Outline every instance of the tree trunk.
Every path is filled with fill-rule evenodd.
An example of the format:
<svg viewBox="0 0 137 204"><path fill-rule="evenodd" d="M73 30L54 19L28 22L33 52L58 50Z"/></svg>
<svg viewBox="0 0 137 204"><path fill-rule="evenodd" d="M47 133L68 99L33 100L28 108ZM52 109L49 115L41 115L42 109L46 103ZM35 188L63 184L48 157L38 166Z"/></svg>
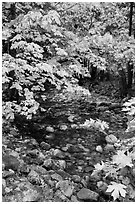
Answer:
<svg viewBox="0 0 137 204"><path fill-rule="evenodd" d="M16 18L16 3L12 3L10 7L10 13L9 16L10 14L10 19L13 20Z"/></svg>
<svg viewBox="0 0 137 204"><path fill-rule="evenodd" d="M132 87L133 73L133 64L130 64L129 61L127 67L128 65L128 88L131 89Z"/></svg>
<svg viewBox="0 0 137 204"><path fill-rule="evenodd" d="M129 61L127 65L128 80L128 86L127 87L130 93L132 87L133 73L133 63L132 65ZM129 36L133 35L132 34L132 22L133 10L134 2L130 2L130 8L129 23Z"/></svg>
<svg viewBox="0 0 137 204"><path fill-rule="evenodd" d="M119 72L119 81L120 95L121 99L122 98L126 97L128 92L127 85L126 75L124 69L120 69Z"/></svg>
<svg viewBox="0 0 137 204"><path fill-rule="evenodd" d="M132 22L133 10L134 2L130 2L130 9L129 22L129 36L131 36L132 32Z"/></svg>

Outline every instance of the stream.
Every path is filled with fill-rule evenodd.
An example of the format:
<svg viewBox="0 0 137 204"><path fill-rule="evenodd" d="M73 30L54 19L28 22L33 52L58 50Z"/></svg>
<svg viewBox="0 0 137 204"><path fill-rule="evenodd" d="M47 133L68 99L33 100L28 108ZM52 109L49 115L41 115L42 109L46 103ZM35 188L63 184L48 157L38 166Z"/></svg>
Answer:
<svg viewBox="0 0 137 204"><path fill-rule="evenodd" d="M110 109L111 104L115 101L106 96L95 93L89 93L87 89L81 88L72 91L51 89L47 92L40 93L36 96L41 108L31 121L16 116L15 121L16 126L10 128L10 132L3 137L3 148L4 156L3 160L6 171L4 178L4 182L6 182L3 192L4 198L3 200L7 202L18 202L31 201L42 202L49 201L54 202L67 201L76 202L81 200L92 201L103 201L110 200L109 196L103 193L103 195L99 193L96 185L97 179L99 182L101 178L92 179L90 175L93 171L96 164L111 158L113 152L103 151L106 145L105 134L97 129L92 127L88 128L84 128L80 126L86 122L84 121L92 119L95 120L99 119L108 123L109 127L109 134L115 134L119 139L119 134L121 137L125 129L123 122L124 115L121 111L121 108ZM12 181L7 178L7 174L12 175L7 169L13 169L15 178ZM25 184L27 191L22 190L16 191L16 189ZM59 182L62 187L58 190L57 182ZM97 146L101 146L102 150L96 150ZM79 191L83 186L84 188L80 194ZM41 191L39 191L39 186L41 186ZM4 190L8 188L8 193ZM4 129L6 133L6 124ZM48 196L46 192L50 192Z"/></svg>
<svg viewBox="0 0 137 204"><path fill-rule="evenodd" d="M109 101L109 98L104 96L100 96L96 94L92 95L89 93L88 95L83 92L79 91L75 92L68 92L64 90L61 92L54 89L49 91L49 93L42 93L39 97L39 104L40 102L43 109L38 115L34 116L31 123L26 124L21 132L22 133L37 140L39 144L43 141L50 144L51 148L56 148L62 150L68 145L68 151L72 157L66 159L67 164L66 172L72 174L84 172L79 168L81 165L83 170L86 167L91 164L93 165L102 160L107 156L96 151L96 146L100 144L103 148L106 145L105 136L103 133L93 128L80 128L79 126L85 122L85 120L89 120L91 118L95 120L99 119L104 121L111 125L112 133L114 128L115 130L123 127L123 123L119 122L119 124L117 123L118 119L121 120L121 118L118 114L117 116L113 113L106 109L106 111L97 111L96 108L98 102ZM52 127L54 130L47 130L46 127ZM19 125L21 124L22 129L22 124L19 120Z"/></svg>

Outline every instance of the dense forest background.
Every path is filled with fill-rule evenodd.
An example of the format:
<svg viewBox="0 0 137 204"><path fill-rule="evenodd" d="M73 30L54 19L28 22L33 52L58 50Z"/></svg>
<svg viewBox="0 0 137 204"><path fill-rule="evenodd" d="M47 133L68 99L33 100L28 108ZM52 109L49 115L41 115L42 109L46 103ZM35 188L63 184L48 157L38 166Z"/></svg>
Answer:
<svg viewBox="0 0 137 204"><path fill-rule="evenodd" d="M129 134L135 130L135 2L29 2L2 2L2 82L3 130L4 134L11 132L16 135L16 128L23 132L28 124L28 129L35 133L38 125L34 120L40 121L38 118L40 114L48 115L56 113L57 106L66 92L76 94L80 91L85 99L88 95L92 97L94 93L109 97L112 102L102 101L105 103L100 103L102 107L97 107L99 111L106 111L106 107L109 106L109 111L120 108L120 114L124 112L126 116L124 116L126 123L125 131ZM126 172L125 174L120 172L128 166L128 171L134 171L134 167L131 161L133 158L134 151L129 155L126 150L127 155L124 153L119 153L109 165L114 174L110 184L105 184L114 200L119 199L120 195L124 197L126 193L124 189L131 182L124 183L124 178L129 179ZM82 127L92 127L101 131L101 134L108 135L104 130L109 128L106 123L101 120L91 119L85 122ZM54 105L49 106L48 101L49 94L53 100L52 92L61 94ZM102 171L104 163L99 163L95 168L94 175L98 172ZM96 96L91 112L95 109L94 107L99 99ZM51 133L55 131L49 126L46 131ZM112 136L110 143L115 143L117 139ZM98 146L96 150L102 154L102 147ZM71 115L68 122L73 122L75 118ZM110 166L114 161L119 167ZM61 126L63 132L68 128L65 126ZM123 184L118 185L120 181L119 176L123 180ZM130 200L131 188L128 192L128 199ZM98 189L105 183L98 183ZM111 201L110 196L104 199ZM69 100L70 93L65 100ZM134 143L129 147L133 149ZM122 158L119 163L118 156ZM47 108L42 105L47 103ZM71 128L76 128L75 123ZM126 163L121 163L124 158ZM110 111L105 113L112 115ZM109 173L104 169L105 174ZM75 103L71 105L75 108ZM114 148L108 146L111 150ZM134 197L132 194L131 201ZM85 111L87 106L85 105Z"/></svg>

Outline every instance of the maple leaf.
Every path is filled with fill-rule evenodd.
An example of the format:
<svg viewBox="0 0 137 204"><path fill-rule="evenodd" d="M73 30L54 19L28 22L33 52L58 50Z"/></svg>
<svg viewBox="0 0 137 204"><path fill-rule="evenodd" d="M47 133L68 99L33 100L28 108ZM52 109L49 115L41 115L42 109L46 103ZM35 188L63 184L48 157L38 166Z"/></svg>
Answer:
<svg viewBox="0 0 137 204"><path fill-rule="evenodd" d="M95 124L101 128L103 130L108 129L109 128L108 124L104 121L102 121L98 119L97 120Z"/></svg>
<svg viewBox="0 0 137 204"><path fill-rule="evenodd" d="M94 165L95 168L92 173L91 176L93 176L97 174L102 170L105 168L105 164L102 160L100 165L98 162L96 165Z"/></svg>
<svg viewBox="0 0 137 204"><path fill-rule="evenodd" d="M94 166L96 170L101 170L99 171L103 170L103 169L105 166L104 162L102 160L100 165L98 162L95 166L94 164Z"/></svg>
<svg viewBox="0 0 137 204"><path fill-rule="evenodd" d="M118 168L122 168L126 166L132 167L133 165L132 160L130 156L126 156L124 153L124 151L120 151L120 149L117 153L117 155L114 155L113 158L113 164L116 164L120 167Z"/></svg>
<svg viewBox="0 0 137 204"><path fill-rule="evenodd" d="M109 176L109 175L113 177L117 178L117 169L110 165L106 165L104 169L103 169L106 173L105 177Z"/></svg>
<svg viewBox="0 0 137 204"><path fill-rule="evenodd" d="M124 185L119 183L113 182L110 183L113 185L109 185L107 190L105 191L108 192L112 192L111 196L112 195L115 201L118 197L119 199L120 194L122 197L125 197L126 191L125 192L124 188L128 188Z"/></svg>
<svg viewBox="0 0 137 204"><path fill-rule="evenodd" d="M128 122L128 126L125 132L130 132L135 131L135 117L134 119Z"/></svg>

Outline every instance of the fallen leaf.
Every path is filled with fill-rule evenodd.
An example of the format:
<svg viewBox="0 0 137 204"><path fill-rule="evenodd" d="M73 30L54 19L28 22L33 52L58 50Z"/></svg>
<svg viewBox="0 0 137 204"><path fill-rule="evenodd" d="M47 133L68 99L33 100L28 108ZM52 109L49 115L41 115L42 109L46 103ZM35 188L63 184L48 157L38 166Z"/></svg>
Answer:
<svg viewBox="0 0 137 204"><path fill-rule="evenodd" d="M105 191L108 192L112 192L111 196L112 195L114 199L115 200L120 197L120 194L123 198L124 196L125 198L126 192L124 189L124 188L128 188L124 185L119 183L113 182L110 183L113 185L109 185L107 190Z"/></svg>
<svg viewBox="0 0 137 204"><path fill-rule="evenodd" d="M105 164L102 160L100 165L98 162L95 166L94 164L95 170L101 170L99 171L103 170L104 166L105 168Z"/></svg>
<svg viewBox="0 0 137 204"><path fill-rule="evenodd" d="M120 167L118 168L122 168L126 166L132 167L133 165L132 160L130 156L126 156L124 153L124 151L120 151L120 149L117 153L117 155L114 155L113 158L113 164L116 164Z"/></svg>

